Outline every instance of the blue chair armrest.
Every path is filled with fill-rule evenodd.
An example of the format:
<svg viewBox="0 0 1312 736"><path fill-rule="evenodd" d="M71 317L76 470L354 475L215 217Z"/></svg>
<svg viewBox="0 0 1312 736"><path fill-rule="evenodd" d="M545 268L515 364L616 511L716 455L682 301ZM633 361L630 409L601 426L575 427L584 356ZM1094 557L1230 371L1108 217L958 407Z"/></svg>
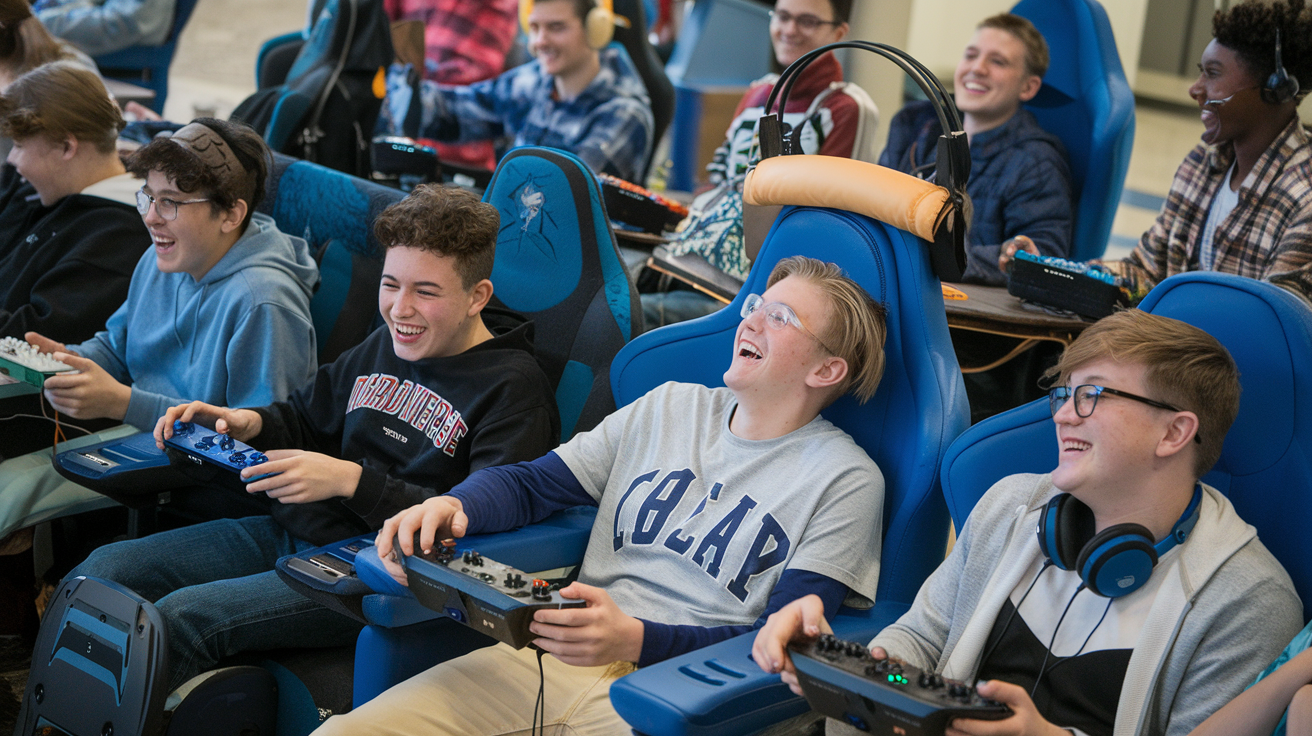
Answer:
<svg viewBox="0 0 1312 736"><path fill-rule="evenodd" d="M804 713L808 709L805 701L791 692L777 675L764 673L751 658L751 648L756 635L754 631L642 669L616 681L610 688L612 706L637 732L651 736L730 736L751 734L781 721ZM833 623L836 635L864 642L908 610L909 604L898 602L878 603L868 611L843 610Z"/></svg>

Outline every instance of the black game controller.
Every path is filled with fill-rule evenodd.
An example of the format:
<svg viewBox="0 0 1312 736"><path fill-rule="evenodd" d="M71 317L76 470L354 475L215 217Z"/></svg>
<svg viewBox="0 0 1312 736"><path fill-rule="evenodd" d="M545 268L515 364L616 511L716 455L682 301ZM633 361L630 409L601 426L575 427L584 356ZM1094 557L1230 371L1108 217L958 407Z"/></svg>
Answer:
<svg viewBox="0 0 1312 736"><path fill-rule="evenodd" d="M535 636L528 628L535 611L542 609L586 608L586 601L566 599L560 595L555 585L512 567L486 558L473 549L458 549L453 542L438 544L430 553L423 553L416 534L414 556L402 556L410 589L420 603L478 631L519 649L529 644ZM393 544L399 550L399 540Z"/></svg>
<svg viewBox="0 0 1312 736"><path fill-rule="evenodd" d="M954 718L1001 720L1013 714L1007 706L978 695L970 684L925 671L894 658L874 659L864 645L827 634L808 644L795 644L790 647L792 658L805 698L814 710L869 733L905 736L941 736Z"/></svg>
<svg viewBox="0 0 1312 736"><path fill-rule="evenodd" d="M180 453L193 463L200 464L207 462L239 474L244 468L259 465L268 461L268 456L227 435L201 428L190 422L174 421L172 437L164 440L165 445ZM243 482L253 482L278 474L272 473L250 477Z"/></svg>

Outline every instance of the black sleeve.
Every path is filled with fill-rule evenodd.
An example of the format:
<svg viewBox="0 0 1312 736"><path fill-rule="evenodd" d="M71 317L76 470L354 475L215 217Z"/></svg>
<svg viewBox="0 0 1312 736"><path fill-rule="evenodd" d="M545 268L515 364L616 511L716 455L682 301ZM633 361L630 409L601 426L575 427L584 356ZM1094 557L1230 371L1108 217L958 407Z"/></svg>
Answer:
<svg viewBox="0 0 1312 736"><path fill-rule="evenodd" d="M26 331L35 331L67 343L76 343L91 337L125 301L134 268L150 239L138 214L123 209L106 207L87 214L68 223L63 229L66 236L82 239L65 257L60 259L33 284L27 303L12 311L0 309L0 336L22 337Z"/></svg>

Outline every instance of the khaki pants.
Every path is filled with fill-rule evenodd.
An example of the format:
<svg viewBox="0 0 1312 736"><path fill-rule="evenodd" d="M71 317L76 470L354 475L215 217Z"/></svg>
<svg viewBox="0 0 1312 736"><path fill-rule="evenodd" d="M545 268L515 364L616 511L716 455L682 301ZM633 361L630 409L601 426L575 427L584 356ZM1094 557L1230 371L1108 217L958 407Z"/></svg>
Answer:
<svg viewBox="0 0 1312 736"><path fill-rule="evenodd" d="M518 650L499 643L439 665L393 687L351 713L331 717L314 733L318 736L423 736L440 734L450 736L506 736L530 733L539 682L537 652L529 648ZM613 736L631 731L611 706L607 692L612 682L636 669L632 663L620 662L594 667L576 667L562 663L549 654L541 658L545 680L546 732L549 736Z"/></svg>

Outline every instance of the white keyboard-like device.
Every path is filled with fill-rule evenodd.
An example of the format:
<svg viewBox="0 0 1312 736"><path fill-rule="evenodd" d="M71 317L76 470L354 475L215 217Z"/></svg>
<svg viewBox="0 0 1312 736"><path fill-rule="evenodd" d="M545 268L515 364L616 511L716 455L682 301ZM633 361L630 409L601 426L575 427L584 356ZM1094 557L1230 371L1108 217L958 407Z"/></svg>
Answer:
<svg viewBox="0 0 1312 736"><path fill-rule="evenodd" d="M39 388L43 387L46 378L59 373L74 372L76 369L52 357L47 353L41 353L34 345L12 337L0 338L0 373Z"/></svg>

